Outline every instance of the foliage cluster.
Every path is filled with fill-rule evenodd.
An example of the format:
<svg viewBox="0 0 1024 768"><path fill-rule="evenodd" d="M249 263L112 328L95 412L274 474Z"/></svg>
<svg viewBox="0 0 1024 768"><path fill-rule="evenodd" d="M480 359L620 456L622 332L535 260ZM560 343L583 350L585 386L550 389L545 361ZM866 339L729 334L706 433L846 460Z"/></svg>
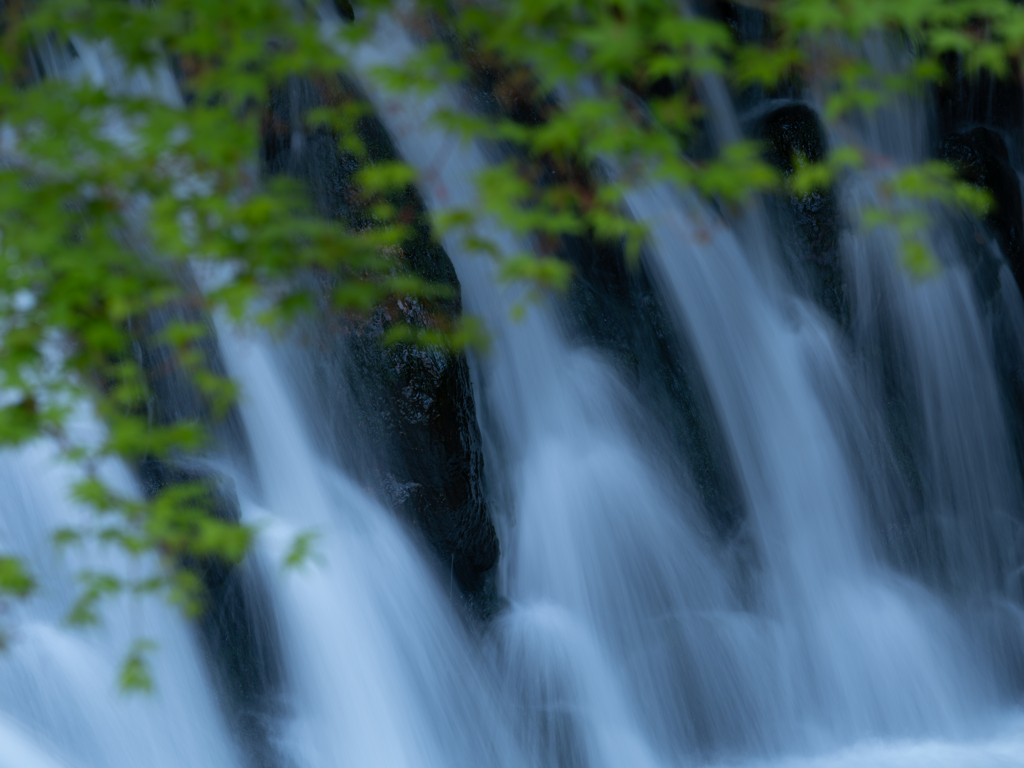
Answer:
<svg viewBox="0 0 1024 768"><path fill-rule="evenodd" d="M82 574L82 593L69 618L82 624L96 620L95 601L117 590L165 591L194 611L202 601L195 578L175 565L190 557L242 558L252 532L207 513L202 487L179 484L146 501L116 493L92 469L109 455L132 462L202 449L206 432L199 422L157 423L146 408L153 393L135 350L139 343L164 346L218 414L229 407L235 395L231 382L214 373L200 343L208 329L202 321L167 323L156 338L139 339L139 316L187 304L198 318L216 311L271 324L285 321L309 303L298 276L310 268L332 272L339 310L364 311L395 294L431 295L443 290L397 268L390 256L410 232L386 196L416 181L412 170L400 163L365 164L357 180L376 224L356 232L314 216L301 188L261 177L258 159L261 128L271 94L299 76L329 84L347 69L344 51L366 43L378 13L397 13L423 37L420 55L379 74L399 94L497 73L503 108L492 114L452 113L441 117L466 137L504 142L518 151L480 177L480 210L447 211L436 227L469 226L483 214L540 244L579 234L622 243L636 256L644 226L623 215L622 196L629 185L651 177L694 188L729 208L766 189L805 193L868 161L863 147L845 146L818 164L795 158L796 172L785 179L761 160L760 146L736 137L709 154L694 150L707 127L706 94L714 87L781 89L807 86L820 95L824 119L837 122L948 79L950 56L969 74L985 69L1000 77L1014 77L1024 45L1024 9L1009 0L749 0L739 3L766 32L749 40L705 8L662 0L368 0L356 4L356 20L332 39L325 38L321 8L296 0L9 0L0 9L0 441L11 444L51 434L87 471L75 494L97 511L92 526L56 534L61 544L94 537L135 557L157 552L166 566L127 583L106 574ZM952 169L933 162L891 174L892 194L979 211L988 203L985 193L959 182ZM358 100L342 99L307 116L336 134L343 151L363 155L355 125L367 108ZM504 264L506 277L564 287L569 268L557 260L523 255ZM868 224L896 226L921 270L931 262L919 236L926 222L889 210ZM100 444L76 442L66 425L75 406L86 400L108 427ZM0 593L25 597L34 584L14 552L0 557ZM900 39L909 55L895 67L876 66L864 53L863 40ZM190 259L220 265L223 279L199 296L184 277ZM147 686L140 644L131 653L124 680L131 686ZM473 335L456 327L446 343L462 343ZM551 171L540 184L535 166Z"/></svg>
<svg viewBox="0 0 1024 768"><path fill-rule="evenodd" d="M829 184L840 174L878 160L856 144L839 147L819 164L795 157L797 172L784 179L762 160L759 143L729 135L729 126L714 125L706 105L711 91L726 85L739 92L757 87L767 95L809 92L820 102L822 118L832 124L879 109L898 97L920 97L928 87L949 81L951 56L960 75L973 76L983 69L999 77L1015 76L1023 44L1024 9L1011 2L923 0L902 4L819 0L750 0L732 4L756 19L764 32L754 40L712 13L698 14L698 3L651 0L476 2L452 3L427 1L414 4L443 30L411 63L383 74L395 89L427 88L444 81L472 81L475 67L499 68L514 100L536 104L532 120L507 111L499 116L461 113L445 115L446 123L466 136L511 143L520 150L515 160L487 171L480 179L482 205L508 227L533 236L589 235L626 242L628 255L637 255L645 228L622 213L622 194L640 179L664 179L734 205L756 194L781 187L798 196ZM991 204L985 191L959 181L953 168L935 162L891 173L887 186L892 197L928 201L981 213ZM906 266L922 274L936 267L923 236L926 225L918 211L891 209L868 216L866 226L894 225L904 241ZM527 258L507 265L506 274L563 285L568 275ZM906 55L901 61L871 60L866 44L896 40ZM558 182L530 183L538 176L523 167L531 161L557 171ZM716 154L700 158L700 139L724 131ZM452 212L456 221L472 220L474 211ZM364 4L386 10L394 4L386 0ZM451 29L456 32L458 58L452 57ZM584 183L572 169L590 170Z"/></svg>

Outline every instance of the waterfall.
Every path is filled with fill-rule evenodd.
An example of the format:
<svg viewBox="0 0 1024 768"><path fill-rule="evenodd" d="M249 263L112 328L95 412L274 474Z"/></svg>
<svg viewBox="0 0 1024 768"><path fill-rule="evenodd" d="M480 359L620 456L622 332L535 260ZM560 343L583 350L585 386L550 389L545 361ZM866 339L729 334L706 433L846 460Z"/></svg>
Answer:
<svg viewBox="0 0 1024 768"><path fill-rule="evenodd" d="M290 689L285 705L287 724L279 737L281 749L298 766L313 768L341 765L439 766L522 765L505 725L508 719L481 657L449 601L447 586L439 584L421 554L388 511L321 457L292 404L295 396L269 342L241 334L219 322L219 334L229 372L240 383L242 415L251 440L261 491L248 487L239 475L243 520L263 530L255 555L269 572ZM297 572L280 573L290 540L303 533L315 533L314 558Z"/></svg>
<svg viewBox="0 0 1024 768"><path fill-rule="evenodd" d="M642 260L672 341L708 394L707 408L742 511L730 526L717 525L664 433L672 404L645 402L616 358L574 337L563 300L499 283L497 264L457 232L441 238L457 274L466 311L484 320L492 344L471 354L472 386L486 454L487 504L500 537L496 614L464 611L452 564L440 563L423 532L345 466L336 444L359 445L360 418L319 419L318 408L350 409L345 380L320 393L312 369L348 377L346 365L320 365L299 334L285 340L214 317L219 356L241 392L232 435L195 463L234 484L242 520L258 532L254 549L231 579L280 647L251 663L273 667L276 682L248 698L226 682L223 644L202 643L173 609L154 601L112 600L101 627L74 630L61 625L74 574L94 563L126 575L132 565L99 545L61 555L50 543L52 529L92 518L68 498L78 472L48 439L0 452L0 481L5 493L0 548L25 557L41 581L38 593L3 616L13 635L0 660L0 768L212 767L331 768L335 766L604 768L706 765L757 768L982 768L1020 764L1024 749L1024 628L1020 473L1024 304L1005 259L975 222L949 215L927 233L943 269L922 281L902 270L892 233L857 229L859 212L881 203L881 186L897 167L926 158L927 113L909 98L875 117L832 127L831 145L852 142L870 149L871 165L837 181L838 259L848 314L804 291L813 267L784 252L789 233L764 199L729 217L692 192L641 181L626 192L624 209L649 227ZM478 206L474 176L501 156L493 146L462 142L432 121L436 113L472 103L455 87L392 97L375 81L374 68L410 57L417 45L401 23L384 16L372 37L343 51L401 157L416 169L427 210ZM139 634L155 637L154 694L129 699L115 690L117 664ZM719 136L740 137L742 124L723 85L710 78L701 86ZM83 46L75 77L125 77L103 49ZM531 244L485 219L478 229L505 256L530 250ZM141 493L126 468L112 460L101 467L106 480L125 493ZM864 50L875 63L898 67L903 50L873 39ZM173 101L175 85L164 70L160 78L125 85ZM74 427L87 436L103 429L93 417L78 415ZM297 539L310 546L304 562L284 567ZM289 116L297 121L299 90L292 87ZM293 153L303 152L303 133L293 125ZM333 36L338 20L325 17L322 32ZM821 102L813 87L802 108Z"/></svg>
<svg viewBox="0 0 1024 768"><path fill-rule="evenodd" d="M184 618L173 608L156 600L142 601L127 595L106 602L101 626L82 629L62 625L76 589L71 575L87 568L125 578L139 573L112 544L61 555L50 539L54 529L85 523L93 513L67 500L80 473L67 463L51 440L42 439L22 448L0 452L0 480L4 489L4 513L0 519L0 540L4 549L24 556L39 582L36 595L6 612L4 624L12 639L0 657L0 765L4 768L86 768L90 766L237 766L241 764L216 704L201 656ZM118 669L134 639L149 636L159 644L151 659L155 688L152 693L128 695L117 690ZM123 467L113 464L103 468L105 479L122 492L132 492L132 481ZM86 435L101 429L95 419L81 416L77 428Z"/></svg>
<svg viewBox="0 0 1024 768"><path fill-rule="evenodd" d="M695 344L739 468L764 562L764 595L767 609L781 622L783 663L788 666L796 717L824 720L822 728L851 734L926 729L948 734L983 698L986 686L981 670L966 672L972 665L965 639L938 600L887 572L871 553L865 523L868 510L850 468L849 445L833 426L827 412L849 413L853 422L877 418L869 403L862 403L847 383L852 377L839 345L818 313L790 297L766 295L732 233L709 216L694 198L680 198L664 188L633 192L628 203L634 212L651 218L650 258L659 271L681 328Z"/></svg>
<svg viewBox="0 0 1024 768"><path fill-rule="evenodd" d="M835 126L831 140L836 144L853 141L878 153L869 168L852 174L843 184L839 209L851 225L841 241L841 254L850 289L853 353L866 375L868 396L878 403L897 454L897 495L903 500L874 510L876 525L890 531L878 548L898 567L947 597L972 637L975 657L991 661L995 684L1008 696L1019 696L1019 648L1024 637L1021 572L1022 496L1018 451L1014 449L1014 423L1019 417L1014 386L1023 340L1015 321L1022 312L1022 301L1005 258L978 223L948 212L930 211L933 221L926 235L939 264L939 273L919 281L900 268L896 240L887 231L865 232L854 226L863 210L883 205L882 186L895 170L926 157L927 113L923 101L903 96L877 114L856 123ZM899 40L870 40L865 55L879 68L896 69L909 55Z"/></svg>

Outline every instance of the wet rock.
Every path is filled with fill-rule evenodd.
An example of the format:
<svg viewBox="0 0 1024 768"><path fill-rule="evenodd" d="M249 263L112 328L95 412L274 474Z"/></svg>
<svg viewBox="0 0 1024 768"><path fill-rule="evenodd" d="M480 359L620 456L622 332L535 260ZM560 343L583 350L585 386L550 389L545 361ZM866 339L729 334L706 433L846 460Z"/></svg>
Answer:
<svg viewBox="0 0 1024 768"><path fill-rule="evenodd" d="M395 307L381 307L369 321L350 330L348 338L348 374L362 422L368 427L365 432L379 461L375 481L379 492L418 527L452 577L478 608L486 602L487 574L498 561L499 551L497 535L488 515L482 484L483 461L466 356L404 344L385 345L383 341L389 327L398 321L423 326L429 323L418 303L408 299Z"/></svg>
<svg viewBox="0 0 1024 768"><path fill-rule="evenodd" d="M996 238L1018 285L1024 293L1024 225L1020 179L1011 165L1007 146L1002 136L990 128L978 126L947 136L940 147L942 157L953 165L964 180L989 191L994 203L992 210L985 216L984 222Z"/></svg>
<svg viewBox="0 0 1024 768"><path fill-rule="evenodd" d="M845 326L849 318L849 310L838 249L839 216L835 192L830 188L813 191L803 196L782 194L773 196L770 205L784 251L792 255L795 283L803 285L813 299L838 323ZM798 157L810 162L821 162L828 152L818 115L809 106L798 103L791 103L772 110L756 121L753 131L763 143L764 159L787 177L793 175Z"/></svg>
<svg viewBox="0 0 1024 768"><path fill-rule="evenodd" d="M408 270L432 282L452 287L454 297L424 301L409 297L392 297L366 318L337 313L326 299L305 332L316 390L335 393L330 399L317 399L311 419L328 425L320 434L349 472L414 526L436 555L439 571L457 585L472 613L489 617L494 604L493 568L499 557L498 537L488 512L482 482L482 450L465 354L404 343L385 344L387 333L400 323L418 329L447 327L461 312L458 280L450 260L431 235L423 202L411 186L388 199L411 225L412 237L392 254L396 269ZM363 162L339 150L336 138L324 131L293 133L293 117L332 98L359 98L350 85L338 83L341 93L296 80L273 101L264 150L267 173L286 173L305 182L318 212L356 230L375 223L353 187L352 178ZM371 163L397 157L383 125L368 117L357 126ZM321 297L329 296L339 277L320 273L310 277Z"/></svg>
<svg viewBox="0 0 1024 768"><path fill-rule="evenodd" d="M348 0L332 0L334 6L339 15L344 19L350 22L354 21L355 17L353 8L351 4Z"/></svg>
<svg viewBox="0 0 1024 768"><path fill-rule="evenodd" d="M204 304L199 290L188 271L178 271L177 277L183 295L181 299L129 320L129 330L132 338L134 359L144 373L150 396L144 406L147 418L151 424L166 425L183 422L200 422L210 431L213 444L233 457L242 470L252 475L252 457L247 435L237 408L232 406L224 414L215 414L208 399L198 388L189 373L182 368L172 349L159 341L161 334L173 323L199 324L205 328L205 335L193 342L207 369L216 376L226 376L226 370L217 343L215 329L203 309Z"/></svg>

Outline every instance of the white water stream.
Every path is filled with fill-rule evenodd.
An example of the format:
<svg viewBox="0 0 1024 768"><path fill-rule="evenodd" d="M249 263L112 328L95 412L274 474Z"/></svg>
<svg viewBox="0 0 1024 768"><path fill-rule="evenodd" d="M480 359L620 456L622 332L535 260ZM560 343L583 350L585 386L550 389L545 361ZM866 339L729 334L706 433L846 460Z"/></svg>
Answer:
<svg viewBox="0 0 1024 768"><path fill-rule="evenodd" d="M93 547L60 555L50 539L55 529L88 522L92 513L68 501L77 470L61 460L54 444L43 439L24 448L0 452L0 485L3 489L0 542L3 551L21 554L39 582L37 593L25 603L13 603L3 616L3 627L11 633L11 645L0 654L0 767L5 768L81 768L127 766L177 767L214 765L230 768L241 764L214 699L205 666L186 621L175 609L156 600L119 599L105 603L102 626L86 629L65 627L63 621L75 589L71 574L88 569L129 577L133 568L117 549ZM152 671L156 686L152 693L128 695L118 689L118 672L132 642L141 636L155 639L159 648L152 656ZM116 487L131 492L131 479L119 465L107 466L104 477ZM92 419L82 419L81 429L92 431L99 429Z"/></svg>
<svg viewBox="0 0 1024 768"><path fill-rule="evenodd" d="M267 341L238 334L225 324L218 325L227 368L242 387L242 413L251 441L262 493L242 490L243 520L264 529L256 555L267 563L290 680L288 725L281 739L284 752L303 768L345 765L378 766L439 766L520 765L512 739L507 736L506 711L446 593L393 516L317 453L297 414L285 372ZM301 569L284 573L278 570L295 535L315 532L314 555Z"/></svg>

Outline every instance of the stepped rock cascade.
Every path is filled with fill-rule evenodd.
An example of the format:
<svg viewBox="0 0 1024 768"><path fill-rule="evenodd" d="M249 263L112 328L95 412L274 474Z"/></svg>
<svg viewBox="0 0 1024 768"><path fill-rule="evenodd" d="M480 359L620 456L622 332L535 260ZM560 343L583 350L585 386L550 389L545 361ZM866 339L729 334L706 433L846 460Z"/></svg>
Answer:
<svg viewBox="0 0 1024 768"><path fill-rule="evenodd" d="M284 340L194 311L212 330L208 353L240 387L231 422L208 452L133 470L109 460L103 478L126 493L153 493L147 482L207 481L224 517L239 517L259 532L245 564L214 573L213 617L195 628L159 601L110 600L98 628L64 627L75 573L99 560L106 571L130 573L116 552L93 547L56 551L51 532L93 517L69 498L79 472L47 438L0 452L0 550L24 557L41 582L37 593L4 613L11 640L0 656L0 768L336 768L590 768L710 766L753 768L993 768L1024 765L1024 487L1024 308L1014 270L1001 250L1015 236L1013 211L981 221L941 212L928 234L941 269L920 279L900 265L899 244L888 231L857 228L861 212L885 203L881 186L898 169L932 154L928 103L906 98L873 116L821 129L819 92L757 105L741 120L723 83L708 77L699 87L717 139L768 135L779 168L796 140L821 153L847 142L868 149L869 167L844 174L821 200L755 200L743 210L724 212L692 192L641 180L626 191L624 209L649 227L642 257L648 294L672 339L660 346L707 394L693 400L716 432L708 460L728 464L730 519L699 499L680 444L664 436L667 403L638 396L627 360L575 340L568 300L500 283L498 266L457 232L430 246L439 271L453 265L465 309L486 323L491 347L470 353L471 397L462 358L445 360L456 405L437 417L446 431L377 430L371 452L359 406L357 375L382 368L319 360L301 329ZM438 112L477 105L474 94L450 88L392 96L376 79L375 68L408 59L418 43L397 17L383 16L373 36L342 51L398 155L419 172L419 195L427 212L480 207L474 176L509 150L460 140L433 121ZM380 487L392 441L430 447L442 431L452 441L435 461L408 460L393 484L412 488L428 474L437 487L416 517ZM156 420L210 420L155 347L138 353L166 375L154 382ZM116 690L118 663L139 634L154 637L154 693L128 699ZM126 77L102 47L82 46L72 65L52 51L48 69L102 82ZM324 135L314 153L297 123L300 84L291 83L289 156L312 166L329 163ZM532 243L485 219L477 228L505 256L531 250ZM872 38L861 51L877 64L898 68L908 55L899 42ZM173 76L124 83L175 104ZM341 199L348 191L335 172L303 172ZM194 262L197 290L215 286L221 265ZM945 119L970 151L992 137ZM989 146L1004 181L1020 154ZM435 465L470 467L450 492ZM430 518L478 537L429 535ZM81 414L71 424L85 440L103 427ZM335 35L340 19L323 5L322 34ZM297 540L310 549L301 563L285 568ZM340 344L325 319L315 343ZM816 230L816 216L831 216L827 232Z"/></svg>

